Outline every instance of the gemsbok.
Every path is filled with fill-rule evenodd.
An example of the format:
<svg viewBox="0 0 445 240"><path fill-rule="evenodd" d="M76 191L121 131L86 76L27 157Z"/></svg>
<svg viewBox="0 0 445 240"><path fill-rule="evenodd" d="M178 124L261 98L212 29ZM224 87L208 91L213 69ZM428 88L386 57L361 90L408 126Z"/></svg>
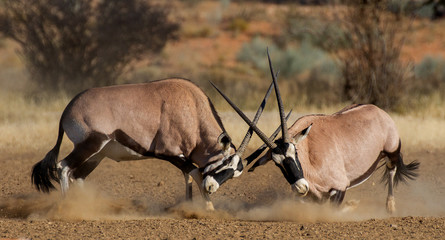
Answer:
<svg viewBox="0 0 445 240"><path fill-rule="evenodd" d="M279 167L287 180L291 185L293 190L297 191L300 197L310 197L320 203L328 200L335 205L341 204L347 190L364 182L375 172L380 162L386 158L386 169L382 180L386 180L388 191L386 206L387 211L392 214L395 210L395 203L393 189L399 182L404 182L408 179L414 180L417 175L419 163L415 161L405 165L401 153L401 141L395 123L387 113L374 105L353 105L331 115L309 115L299 118L288 130L284 115L283 104L269 54L267 54L276 94L281 120L282 138L273 142L275 135L269 138L248 119L241 110L220 91L218 90L249 126L252 130L256 132L265 144L247 158L248 165L268 147L269 151L254 163L249 172L271 160Z"/></svg>
<svg viewBox="0 0 445 240"><path fill-rule="evenodd" d="M206 202L206 208L212 211L213 205L208 195L216 190L219 186L230 178L240 176L244 167L242 157L252 133L248 131L238 150L233 145L212 103L203 91L196 84L184 79L166 79L146 83L121 85L88 89L73 98L63 112L60 121L57 142L44 158L33 166L31 179L38 191L47 192L55 188L51 181L58 181L63 195L68 191L69 183L75 180L83 181L98 165L104 157L119 161L137 160L151 158L156 158L168 161L183 172L186 184L186 200L192 200L192 179L196 182ZM74 150L61 161L57 160L64 133L74 143ZM258 121L266 100L272 89L271 85L255 117L254 122Z"/></svg>

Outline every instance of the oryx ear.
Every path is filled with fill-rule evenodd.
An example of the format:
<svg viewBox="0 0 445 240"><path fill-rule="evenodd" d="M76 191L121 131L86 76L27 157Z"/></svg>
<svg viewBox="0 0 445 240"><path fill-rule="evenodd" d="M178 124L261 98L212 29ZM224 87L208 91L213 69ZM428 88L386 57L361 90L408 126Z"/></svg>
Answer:
<svg viewBox="0 0 445 240"><path fill-rule="evenodd" d="M293 139L294 144L297 144L298 143L307 137L312 126L312 122L311 125L300 132L296 135Z"/></svg>
<svg viewBox="0 0 445 240"><path fill-rule="evenodd" d="M228 152L230 148L231 143L231 139L229 135L225 132L223 132L218 138L217 140L220 145L221 145L224 152Z"/></svg>

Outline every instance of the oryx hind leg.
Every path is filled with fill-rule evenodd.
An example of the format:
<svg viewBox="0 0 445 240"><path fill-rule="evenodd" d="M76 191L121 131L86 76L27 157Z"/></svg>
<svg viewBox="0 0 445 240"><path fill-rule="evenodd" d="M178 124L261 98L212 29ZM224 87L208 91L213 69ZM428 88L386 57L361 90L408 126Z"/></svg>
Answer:
<svg viewBox="0 0 445 240"><path fill-rule="evenodd" d="M388 189L388 193L386 203L386 208L388 213L393 213L396 211L394 193L395 178L397 171L397 161L399 161L400 151L400 147L399 145L399 149L392 153L386 153L387 156L386 161L386 169L385 173L387 184Z"/></svg>
<svg viewBox="0 0 445 240"><path fill-rule="evenodd" d="M386 170L384 176L387 180L388 190L387 205L387 209L389 213L393 213L395 210L395 202L393 192L393 188L400 182L404 182L409 179L414 180L418 175L419 162L414 161L406 165L403 162L403 157L401 151L401 142L399 139L399 144L397 150L393 152L385 152L388 158L386 163Z"/></svg>
<svg viewBox="0 0 445 240"><path fill-rule="evenodd" d="M386 203L386 208L388 213L394 213L396 209L395 207L394 188L394 181L397 170L396 160L397 161L399 160L399 152L395 152L397 153L388 154L386 161L386 172L388 192Z"/></svg>
<svg viewBox="0 0 445 240"><path fill-rule="evenodd" d="M75 145L74 149L68 156L58 163L58 170L62 194L65 195L69 188L69 182L72 181L80 176L85 176L89 174L97 165L103 157L98 157L100 152L109 140L107 139L106 135L100 134L90 134L85 140ZM87 162L92 159L95 160L90 163ZM83 164L87 163L86 165Z"/></svg>
<svg viewBox="0 0 445 240"><path fill-rule="evenodd" d="M389 213L394 213L396 209L395 206L395 200L393 191L394 187L394 179L397 169L398 168L394 166L392 169L387 169L389 170L388 181L388 192L386 204L386 208Z"/></svg>
<svg viewBox="0 0 445 240"><path fill-rule="evenodd" d="M61 188L62 195L65 196L68 190L69 186L69 180L71 176L72 172L71 168L67 166L65 159L60 162L59 162L57 166L58 170L59 179Z"/></svg>

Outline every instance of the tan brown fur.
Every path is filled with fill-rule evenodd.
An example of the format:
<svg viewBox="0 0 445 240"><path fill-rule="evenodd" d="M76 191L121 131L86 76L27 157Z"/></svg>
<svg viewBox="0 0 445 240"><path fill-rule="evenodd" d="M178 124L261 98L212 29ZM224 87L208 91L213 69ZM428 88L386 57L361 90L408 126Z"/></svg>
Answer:
<svg viewBox="0 0 445 240"><path fill-rule="evenodd" d="M394 123L387 113L373 105L354 105L331 115L311 115L305 116L297 120L289 129L290 136L293 137L312 124L312 127L306 139L299 142L296 147L299 160L304 170L304 174L306 179L309 183L311 193L318 198L322 198L323 194L327 193L332 189L344 191L353 183L366 178L369 173L370 168L376 168L375 164L382 152L392 152L396 151L399 145L399 136L396 127Z"/></svg>
<svg viewBox="0 0 445 240"><path fill-rule="evenodd" d="M89 89L79 94L68 104L61 117L59 129L59 135L56 146L49 152L45 158L33 167L32 179L37 189L46 192L54 188L50 180L60 180L62 192L66 192L69 187L69 179L83 179L93 171L104 157L120 161L145 159L153 157L169 161L183 171L186 180L187 198L191 200L191 190L190 175L197 182L203 195L208 202L209 209L213 208L209 199L208 194L202 185L203 177L200 169L205 167L214 162L220 162L235 153L235 149L225 131L221 121L215 110L213 105L205 94L198 86L187 80L175 78L139 84L120 85ZM58 154L64 131L75 146L73 151L61 161L57 161Z"/></svg>
<svg viewBox="0 0 445 240"><path fill-rule="evenodd" d="M79 129L71 131L73 123L80 126L84 133L87 132L96 131L110 136L115 130L120 129L149 152L176 156L182 154L186 157L196 159L196 164L202 168L211 154L215 154L221 152L221 147L216 141L218 137L224 130L209 100L199 87L189 81L182 79L167 79L161 81L139 84L132 84L90 89L78 95L64 112L62 118L62 124L69 138L76 144L85 139L85 135L79 137Z"/></svg>

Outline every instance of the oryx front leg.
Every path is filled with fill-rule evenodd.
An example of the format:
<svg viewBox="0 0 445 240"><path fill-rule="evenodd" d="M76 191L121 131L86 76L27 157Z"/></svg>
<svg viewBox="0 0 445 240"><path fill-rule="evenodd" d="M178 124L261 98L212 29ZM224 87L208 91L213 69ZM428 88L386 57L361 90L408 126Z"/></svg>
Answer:
<svg viewBox="0 0 445 240"><path fill-rule="evenodd" d="M211 202L209 194L203 186L203 177L200 171L196 168L189 173L190 177L191 175L199 187L201 194L205 200L206 202L206 210L213 211L214 209L213 203Z"/></svg>
<svg viewBox="0 0 445 240"><path fill-rule="evenodd" d="M191 175L188 174L190 173L183 172L184 177L185 179L186 195L186 200L188 201L192 201L193 197L192 187L193 179Z"/></svg>
<svg viewBox="0 0 445 240"><path fill-rule="evenodd" d="M338 207L343 201L345 195L345 191L338 190L334 189L333 189L329 192L330 198L330 202L334 205Z"/></svg>

